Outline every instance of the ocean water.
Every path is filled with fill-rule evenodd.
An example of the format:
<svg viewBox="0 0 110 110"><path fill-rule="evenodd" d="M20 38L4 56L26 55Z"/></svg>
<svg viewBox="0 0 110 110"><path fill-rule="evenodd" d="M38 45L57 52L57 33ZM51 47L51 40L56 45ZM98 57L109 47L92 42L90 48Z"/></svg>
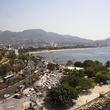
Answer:
<svg viewBox="0 0 110 110"><path fill-rule="evenodd" d="M103 110L110 110L110 105L107 106L102 109Z"/></svg>
<svg viewBox="0 0 110 110"><path fill-rule="evenodd" d="M86 60L91 60L95 61L97 60L103 63L104 65L106 61L110 61L110 48L90 48L88 49L81 49L65 50L51 52L37 53L33 53L34 56L38 56L36 55L42 56L45 58L43 59L50 60L54 60L59 61L60 64L65 64L68 60L72 60L73 62L80 61L82 62Z"/></svg>

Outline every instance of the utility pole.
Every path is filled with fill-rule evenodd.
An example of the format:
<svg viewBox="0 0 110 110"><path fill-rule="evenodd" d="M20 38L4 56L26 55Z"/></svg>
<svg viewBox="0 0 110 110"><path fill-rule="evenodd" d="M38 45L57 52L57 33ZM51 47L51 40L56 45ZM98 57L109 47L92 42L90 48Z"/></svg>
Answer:
<svg viewBox="0 0 110 110"><path fill-rule="evenodd" d="M32 84L31 73L31 59L30 62L30 84L32 88Z"/></svg>

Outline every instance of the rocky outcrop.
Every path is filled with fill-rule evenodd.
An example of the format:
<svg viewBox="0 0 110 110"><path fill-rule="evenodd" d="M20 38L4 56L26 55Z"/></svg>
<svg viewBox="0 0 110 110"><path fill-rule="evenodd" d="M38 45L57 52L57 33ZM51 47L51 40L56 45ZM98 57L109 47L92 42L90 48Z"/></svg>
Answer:
<svg viewBox="0 0 110 110"><path fill-rule="evenodd" d="M110 92L106 94L102 97L100 97L91 102L90 102L79 108L76 110L100 110L106 106L110 104Z"/></svg>

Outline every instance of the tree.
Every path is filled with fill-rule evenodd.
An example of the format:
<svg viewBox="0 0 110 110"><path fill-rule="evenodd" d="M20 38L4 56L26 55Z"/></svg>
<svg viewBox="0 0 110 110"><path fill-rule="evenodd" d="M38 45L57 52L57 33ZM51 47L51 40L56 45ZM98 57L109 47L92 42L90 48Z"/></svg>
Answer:
<svg viewBox="0 0 110 110"><path fill-rule="evenodd" d="M12 81L15 82L16 80L16 78L13 78Z"/></svg>
<svg viewBox="0 0 110 110"><path fill-rule="evenodd" d="M1 53L0 56L0 61L1 61L3 57Z"/></svg>
<svg viewBox="0 0 110 110"><path fill-rule="evenodd" d="M105 62L106 67L110 67L110 61L106 61L108 62Z"/></svg>
<svg viewBox="0 0 110 110"><path fill-rule="evenodd" d="M78 61L74 63L74 66L79 67L83 67L83 63L82 63L79 61Z"/></svg>
<svg viewBox="0 0 110 110"><path fill-rule="evenodd" d="M12 83L12 80L10 79L9 78L6 82L8 86Z"/></svg>
<svg viewBox="0 0 110 110"><path fill-rule="evenodd" d="M16 60L12 59L8 62L10 62L11 67L13 67L13 65L15 61Z"/></svg>
<svg viewBox="0 0 110 110"><path fill-rule="evenodd" d="M55 70L55 66L57 65L51 63L47 65L47 69L49 69L51 71Z"/></svg>
<svg viewBox="0 0 110 110"><path fill-rule="evenodd" d="M1 51L1 55L4 56L5 56L6 51L5 53L5 51Z"/></svg>
<svg viewBox="0 0 110 110"><path fill-rule="evenodd" d="M93 80L88 78L80 78L79 84L78 84L82 89L83 90L87 90L93 88L94 88L95 84Z"/></svg>
<svg viewBox="0 0 110 110"><path fill-rule="evenodd" d="M39 80L39 76L34 74L34 75L31 76L32 82L33 83L34 83Z"/></svg>
<svg viewBox="0 0 110 110"><path fill-rule="evenodd" d="M27 56L23 54L24 55L20 55L18 56L19 60L21 60L26 61L24 60L28 61L29 60L28 56Z"/></svg>
<svg viewBox="0 0 110 110"><path fill-rule="evenodd" d="M89 78L95 77L96 73L93 68L89 67L87 68L85 68L85 73L88 77Z"/></svg>
<svg viewBox="0 0 110 110"><path fill-rule="evenodd" d="M73 63L71 60L68 60L66 64L66 66L70 66L74 64Z"/></svg>
<svg viewBox="0 0 110 110"><path fill-rule="evenodd" d="M67 84L60 84L62 85L57 85L57 87L52 87L49 91L48 89L47 95L49 98L49 99L53 104L58 105L63 105L70 104L72 101L72 99L77 99L78 97L78 93L75 88L73 88Z"/></svg>
<svg viewBox="0 0 110 110"><path fill-rule="evenodd" d="M22 79L21 78L19 75L17 78L18 81Z"/></svg>
<svg viewBox="0 0 110 110"><path fill-rule="evenodd" d="M90 67L96 66L94 65L95 63L91 60L85 60L83 63L83 64L85 68Z"/></svg>
<svg viewBox="0 0 110 110"><path fill-rule="evenodd" d="M0 69L0 74L2 74L2 76L5 76L7 72L11 71L11 68L9 64L5 64L1 66Z"/></svg>
<svg viewBox="0 0 110 110"><path fill-rule="evenodd" d="M105 82L110 78L110 74L109 76L108 72L104 71L99 71L96 75L96 82L99 82L97 83L101 82Z"/></svg>
<svg viewBox="0 0 110 110"><path fill-rule="evenodd" d="M61 80L60 83L63 84L68 83L70 85L68 86L75 87L77 86L79 81L79 77L75 76L76 75L69 74L68 76L64 76Z"/></svg>
<svg viewBox="0 0 110 110"><path fill-rule="evenodd" d="M93 62L97 64L104 65L102 63L96 60L96 61Z"/></svg>
<svg viewBox="0 0 110 110"><path fill-rule="evenodd" d="M9 55L8 53L7 58L14 59L16 58L16 54L14 53L9 52Z"/></svg>

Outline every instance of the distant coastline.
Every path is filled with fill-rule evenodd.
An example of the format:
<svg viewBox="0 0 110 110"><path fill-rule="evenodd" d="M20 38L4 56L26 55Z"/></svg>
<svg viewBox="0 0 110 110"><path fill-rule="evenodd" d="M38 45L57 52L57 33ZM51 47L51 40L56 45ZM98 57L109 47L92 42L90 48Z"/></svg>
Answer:
<svg viewBox="0 0 110 110"><path fill-rule="evenodd" d="M92 48L76 48L66 49L62 49L50 50L45 50L37 51L27 52L30 54L34 53L38 53L51 52L59 51L72 50L84 49L88 49L99 48L110 48L110 47L94 47Z"/></svg>
<svg viewBox="0 0 110 110"><path fill-rule="evenodd" d="M84 49L93 49L91 48L73 48L71 49L62 49L50 50L44 50L38 51L28 52L29 54L34 53L38 53L51 52L60 51L71 50Z"/></svg>

